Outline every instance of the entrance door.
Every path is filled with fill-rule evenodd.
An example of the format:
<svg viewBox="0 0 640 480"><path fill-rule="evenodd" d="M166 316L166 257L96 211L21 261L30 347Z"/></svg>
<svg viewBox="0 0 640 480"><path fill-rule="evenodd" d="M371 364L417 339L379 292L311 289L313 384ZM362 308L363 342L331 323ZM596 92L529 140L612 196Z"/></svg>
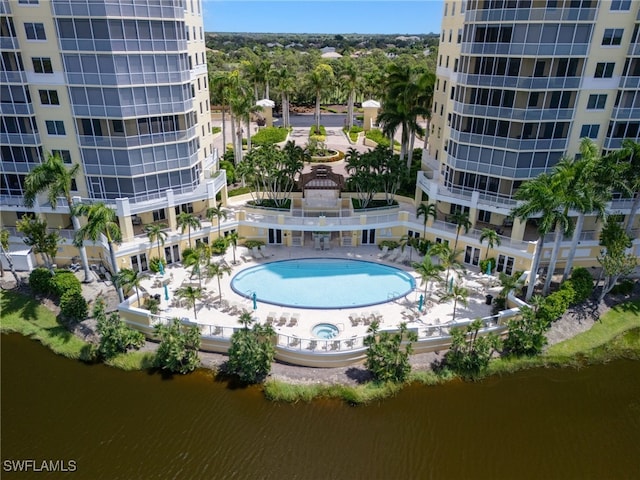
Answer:
<svg viewBox="0 0 640 480"><path fill-rule="evenodd" d="M167 264L171 264L180 261L180 254L179 247L178 245L174 245L172 246L168 246L164 247L165 257Z"/></svg>
<svg viewBox="0 0 640 480"><path fill-rule="evenodd" d="M148 267L147 258L145 252L140 254L131 256L130 259L133 271L140 273L147 271Z"/></svg>
<svg viewBox="0 0 640 480"><path fill-rule="evenodd" d="M464 263L469 264L476 266L479 264L480 250L480 249L474 247L468 246L467 245L465 252L465 254Z"/></svg>
<svg viewBox="0 0 640 480"><path fill-rule="evenodd" d="M361 239L361 244L375 244L375 229L371 229L367 230L362 230Z"/></svg>
<svg viewBox="0 0 640 480"><path fill-rule="evenodd" d="M271 229L270 227L268 234L268 243L271 244L282 244L282 230L278 229Z"/></svg>

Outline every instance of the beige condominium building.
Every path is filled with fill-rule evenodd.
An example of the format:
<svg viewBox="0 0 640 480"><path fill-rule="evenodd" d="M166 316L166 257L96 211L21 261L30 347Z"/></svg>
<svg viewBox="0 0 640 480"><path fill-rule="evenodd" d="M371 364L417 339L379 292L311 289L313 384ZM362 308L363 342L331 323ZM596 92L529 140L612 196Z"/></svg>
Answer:
<svg viewBox="0 0 640 480"><path fill-rule="evenodd" d="M423 159L424 171L419 174L417 200L435 201L442 216L461 211L468 212L475 229L492 227L515 243L536 240L535 218L523 223L508 217L515 204L513 194L523 182L551 169L563 156L576 157L582 137L592 138L602 152L619 149L624 138L640 141L640 44L638 39L640 24L640 2L627 0L485 0L454 1L446 0L444 4L428 152ZM601 224L593 217L586 220L575 259L575 265L594 266L599 252L598 237ZM498 259L498 270L526 270L529 257L503 247ZM609 213L628 216L632 200L617 197L608 206ZM465 261L475 263L483 246L469 240L465 246ZM571 241L567 238L560 251L558 268L563 268ZM638 236L639 219L634 217L634 251L640 255ZM542 265L550 258L551 242L547 242L542 253Z"/></svg>
<svg viewBox="0 0 640 480"><path fill-rule="evenodd" d="M181 211L201 210L215 204L216 196L226 197L225 172L218 172L218 160L212 139L202 0L0 0L1 84L1 134L0 206L2 210L2 225L16 237L15 221L30 212L42 213L50 228L59 228L66 240L55 259L62 264L69 263L78 253L71 243L72 231L67 203L62 200L54 210L42 195L32 210L23 205L25 175L52 153L59 153L68 165L79 164L81 170L73 185L73 195L84 201L102 201L116 209L124 240L118 250L120 266L147 270L148 245L140 240L142 224L165 222L171 230L176 230L176 214ZM109 263L103 244L89 244L87 248L92 264ZM170 258L180 250L169 245L165 255Z"/></svg>

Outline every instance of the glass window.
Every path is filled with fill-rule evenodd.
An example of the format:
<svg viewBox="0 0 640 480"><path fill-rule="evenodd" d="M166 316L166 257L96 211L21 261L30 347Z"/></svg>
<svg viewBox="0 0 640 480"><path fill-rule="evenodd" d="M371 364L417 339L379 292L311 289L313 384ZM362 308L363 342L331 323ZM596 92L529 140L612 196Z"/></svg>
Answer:
<svg viewBox="0 0 640 480"><path fill-rule="evenodd" d="M66 134L65 130L64 123L63 121L58 121L48 120L47 119L46 124L47 131L49 135L64 135Z"/></svg>
<svg viewBox="0 0 640 480"><path fill-rule="evenodd" d="M595 78L611 78L613 75L613 70L616 63L602 62L597 64L595 72Z"/></svg>
<svg viewBox="0 0 640 480"><path fill-rule="evenodd" d="M52 66L50 58L42 57L33 57L32 60L35 73L42 73L49 74L53 73Z"/></svg>
<svg viewBox="0 0 640 480"><path fill-rule="evenodd" d="M582 126L581 131L581 138L585 138L596 139L598 135L599 131L599 126L598 124L588 125L590 124L586 124Z"/></svg>
<svg viewBox="0 0 640 480"><path fill-rule="evenodd" d="M52 150L52 154L55 156L56 155L62 158L63 162L67 164L71 164L72 163L70 151L68 150Z"/></svg>
<svg viewBox="0 0 640 480"><path fill-rule="evenodd" d="M610 10L613 11L629 11L631 6L631 0L612 0Z"/></svg>
<svg viewBox="0 0 640 480"><path fill-rule="evenodd" d="M607 95L605 94L593 94L589 96L588 102L587 109L604 109L605 107Z"/></svg>
<svg viewBox="0 0 640 480"><path fill-rule="evenodd" d="M27 39L32 40L46 40L46 37L43 23L24 23Z"/></svg>
<svg viewBox="0 0 640 480"><path fill-rule="evenodd" d="M42 105L59 105L59 100L58 95L56 90L39 90L39 94Z"/></svg>
<svg viewBox="0 0 640 480"><path fill-rule="evenodd" d="M619 28L614 29L610 28L604 30L606 31L603 36L602 45L605 46L619 46L621 43L623 33L623 29Z"/></svg>

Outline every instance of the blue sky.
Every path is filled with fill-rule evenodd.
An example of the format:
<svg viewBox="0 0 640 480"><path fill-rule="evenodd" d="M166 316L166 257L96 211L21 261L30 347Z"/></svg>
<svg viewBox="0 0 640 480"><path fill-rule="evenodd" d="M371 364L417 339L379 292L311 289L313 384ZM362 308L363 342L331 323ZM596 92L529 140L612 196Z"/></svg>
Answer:
<svg viewBox="0 0 640 480"><path fill-rule="evenodd" d="M203 0L205 32L300 33L331 33L423 34L439 32L443 9L443 0L332 0L286 0L282 1L214 0Z"/></svg>

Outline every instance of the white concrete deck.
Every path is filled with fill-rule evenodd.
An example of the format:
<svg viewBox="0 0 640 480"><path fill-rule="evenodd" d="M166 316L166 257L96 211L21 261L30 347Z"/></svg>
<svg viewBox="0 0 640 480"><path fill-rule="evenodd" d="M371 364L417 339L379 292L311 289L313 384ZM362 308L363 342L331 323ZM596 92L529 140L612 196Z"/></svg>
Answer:
<svg viewBox="0 0 640 480"><path fill-rule="evenodd" d="M401 322L405 322L423 338L448 334L447 324L452 321L453 302L440 303L435 295L427 295L422 312L418 311L419 296L424 293L424 286L420 286L420 279L411 267L379 259L378 255L380 251L376 246L342 247L333 248L329 251L318 252L312 247L287 247L271 245L264 247L267 258L254 259L245 247L238 247L236 254L237 265L232 265L233 254L230 247L223 259L232 267L232 275L221 278L222 300L221 306L217 279L203 279L204 298L196 303L197 320L192 309L177 306L175 291L186 281L198 287L198 278L189 279L189 272L180 265L167 266L165 276L156 275L142 282L143 288L150 294L159 294L162 300L160 316L167 318L178 318L199 324L203 335L217 337L230 337L234 328L239 328L238 316L243 311L250 312L255 320L263 324L270 321L278 334L278 344L293 349L326 351L350 349L362 347L362 340L374 315L380 319L380 329L396 329ZM378 262L395 266L409 272L416 280L416 289L404 297L391 302L353 309L309 309L277 306L258 301L255 311L252 300L236 294L230 287L231 278L240 271L257 264L277 260L314 257L348 258ZM485 303L485 294L497 295L499 288L485 286L486 278L475 270L470 269L462 282L469 290L468 306L458 303L455 322L491 316L491 307ZM339 333L329 340L313 337L312 328L319 323L329 323L338 327ZM163 283L167 283L169 301L166 302ZM231 305L236 310L224 308L223 304ZM413 261L420 260L413 251Z"/></svg>

